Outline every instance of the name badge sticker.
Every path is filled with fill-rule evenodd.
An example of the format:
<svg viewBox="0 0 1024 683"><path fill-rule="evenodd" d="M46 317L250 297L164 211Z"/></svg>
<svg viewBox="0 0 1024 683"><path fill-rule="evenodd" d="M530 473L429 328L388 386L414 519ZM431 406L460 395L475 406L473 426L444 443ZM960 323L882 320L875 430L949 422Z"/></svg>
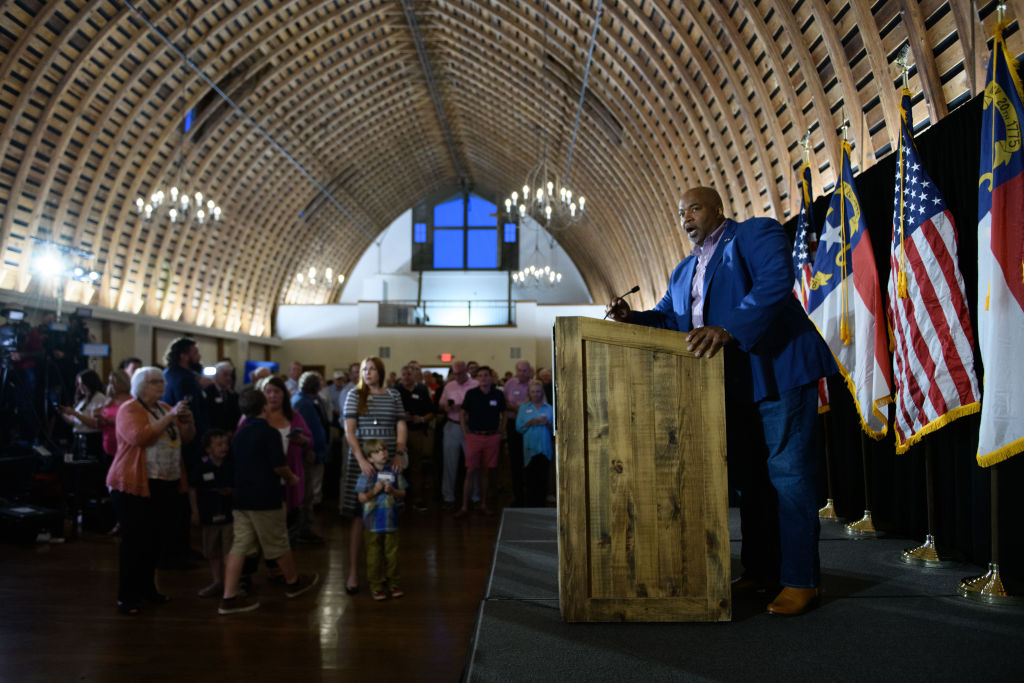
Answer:
<svg viewBox="0 0 1024 683"><path fill-rule="evenodd" d="M489 401L490 406L495 407L497 406L497 400L495 399L493 399Z"/></svg>
<svg viewBox="0 0 1024 683"><path fill-rule="evenodd" d="M203 480L206 481L213 481L215 477L215 476L213 472L207 472L203 474Z"/></svg>

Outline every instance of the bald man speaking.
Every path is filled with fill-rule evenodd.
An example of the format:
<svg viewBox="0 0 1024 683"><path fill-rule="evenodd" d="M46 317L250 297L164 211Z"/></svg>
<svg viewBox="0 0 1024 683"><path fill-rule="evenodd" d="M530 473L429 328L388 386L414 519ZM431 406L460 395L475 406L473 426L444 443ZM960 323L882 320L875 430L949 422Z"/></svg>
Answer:
<svg viewBox="0 0 1024 683"><path fill-rule="evenodd" d="M816 381L838 371L831 352L792 293L793 273L790 244L780 223L763 217L737 222L725 217L721 198L713 188L699 187L686 191L679 203L680 226L694 245L690 254L672 272L667 292L652 311L632 311L620 297L611 301L606 309L609 319L686 332L687 350L707 359L723 349L725 360L727 435L730 485L740 493L743 576L732 584L735 597L775 594L766 610L775 615L798 615L809 609L819 596L818 454L812 449L817 410Z"/></svg>

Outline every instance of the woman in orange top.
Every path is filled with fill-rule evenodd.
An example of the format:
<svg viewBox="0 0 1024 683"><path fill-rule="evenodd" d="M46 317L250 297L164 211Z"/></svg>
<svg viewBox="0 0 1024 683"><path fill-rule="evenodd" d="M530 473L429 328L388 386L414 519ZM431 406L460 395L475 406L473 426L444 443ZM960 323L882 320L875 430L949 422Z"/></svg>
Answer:
<svg viewBox="0 0 1024 683"><path fill-rule="evenodd" d="M131 382L132 399L122 406L116 416L117 451L106 480L120 512L122 539L119 562L118 609L125 614L138 614L141 602L160 603L168 601L156 588L155 576L159 550L164 540L173 537L171 529L178 521L176 516L178 496L187 492L187 481L181 448L195 436L195 428L187 402L182 401L171 407L159 400L165 390L165 380L158 367L145 367L136 371Z"/></svg>

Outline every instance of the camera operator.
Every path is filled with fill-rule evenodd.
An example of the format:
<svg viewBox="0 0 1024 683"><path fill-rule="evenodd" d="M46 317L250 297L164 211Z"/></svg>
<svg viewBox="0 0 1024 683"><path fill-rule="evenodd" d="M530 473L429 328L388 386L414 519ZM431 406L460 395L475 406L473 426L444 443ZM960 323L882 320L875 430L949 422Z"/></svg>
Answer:
<svg viewBox="0 0 1024 683"><path fill-rule="evenodd" d="M0 312L8 321L0 329L0 358L4 380L1 390L0 405L6 418L4 426L5 430L10 426L10 436L29 442L35 441L40 422L33 402L37 395L37 369L44 358L43 339L40 333L23 320L24 312L6 309Z"/></svg>

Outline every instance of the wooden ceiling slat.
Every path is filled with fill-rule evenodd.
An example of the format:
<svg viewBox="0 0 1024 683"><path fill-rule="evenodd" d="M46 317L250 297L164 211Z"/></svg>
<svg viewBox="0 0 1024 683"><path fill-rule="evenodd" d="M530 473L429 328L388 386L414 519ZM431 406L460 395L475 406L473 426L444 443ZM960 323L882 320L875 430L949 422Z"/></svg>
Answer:
<svg viewBox="0 0 1024 683"><path fill-rule="evenodd" d="M45 231L96 250L103 275L99 304L147 311L232 329L269 332L275 307L289 296L336 297L335 284L312 295L294 277L315 264L347 275L374 236L410 205L452 186L454 177L401 6L389 0L228 0L212 4L176 0L144 6L150 20L177 45L184 45L207 76L237 98L247 114L304 167L298 170L227 106L120 2L4 4L0 62L6 86L0 94L0 218L5 285L42 291L27 269L31 237ZM737 217L767 212L781 218L795 210L794 169L803 155L797 141L812 128L814 184L823 191L836 175L838 106L845 102L855 129L858 166L865 168L891 149L896 131L896 70L888 60L907 38L916 48L910 89L925 94L913 107L916 120L938 121L949 106L982 89L986 44L995 21L994 0L980 0L980 17L971 4L933 0L710 0L607 0L574 154L571 185L591 199L584 222L558 236L597 301L640 283L640 303L655 303L672 267L689 245L677 226L673 203L681 190L697 183L719 187ZM419 0L415 9L460 156L482 191L517 187L536 158L537 125L548 131L551 159L559 172L565 161L593 19L593 0ZM177 127L186 108L197 108L197 127L183 149L182 172L224 207L225 222L190 233L139 220L131 201L176 177L181 146ZM321 198L303 170L327 185L344 210ZM1013 22L1006 39L1014 55L1024 50L1024 35ZM1024 10L1024 0L1011 0L1011 22Z"/></svg>
<svg viewBox="0 0 1024 683"><path fill-rule="evenodd" d="M931 46L929 45L923 17L917 0L900 0L903 20L915 62L928 106L930 121L936 122L944 118L948 111Z"/></svg>

